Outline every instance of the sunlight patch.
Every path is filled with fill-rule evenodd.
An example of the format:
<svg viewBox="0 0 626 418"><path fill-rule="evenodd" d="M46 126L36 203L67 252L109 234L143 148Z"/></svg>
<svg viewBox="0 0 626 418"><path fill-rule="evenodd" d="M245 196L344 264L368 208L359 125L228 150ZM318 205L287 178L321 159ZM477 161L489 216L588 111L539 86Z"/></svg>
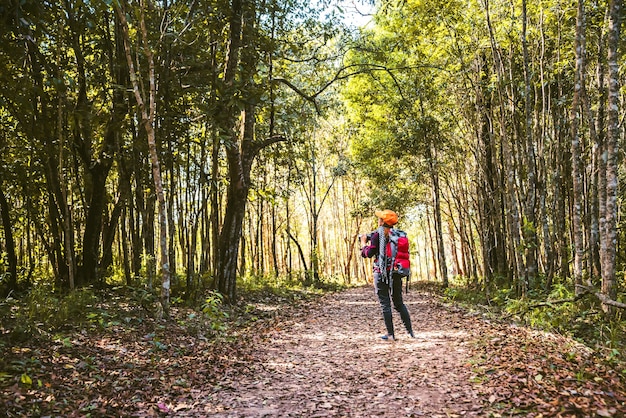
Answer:
<svg viewBox="0 0 626 418"><path fill-rule="evenodd" d="M364 305L376 305L379 303L378 302L374 300L372 301L346 301L342 302L342 304L347 305L353 305L357 306Z"/></svg>
<svg viewBox="0 0 626 418"><path fill-rule="evenodd" d="M275 311L279 309L279 306L275 305L269 305L261 303L257 304L255 304L256 309L266 312L271 312Z"/></svg>

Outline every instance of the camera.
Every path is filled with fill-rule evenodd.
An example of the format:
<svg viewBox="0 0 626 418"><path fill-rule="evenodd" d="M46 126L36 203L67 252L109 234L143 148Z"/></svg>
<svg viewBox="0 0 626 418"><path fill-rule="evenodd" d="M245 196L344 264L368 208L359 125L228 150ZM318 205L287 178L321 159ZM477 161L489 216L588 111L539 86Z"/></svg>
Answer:
<svg viewBox="0 0 626 418"><path fill-rule="evenodd" d="M358 235L358 239L361 240L364 235L366 238L366 242L372 241L371 240L372 232L365 234L360 234Z"/></svg>

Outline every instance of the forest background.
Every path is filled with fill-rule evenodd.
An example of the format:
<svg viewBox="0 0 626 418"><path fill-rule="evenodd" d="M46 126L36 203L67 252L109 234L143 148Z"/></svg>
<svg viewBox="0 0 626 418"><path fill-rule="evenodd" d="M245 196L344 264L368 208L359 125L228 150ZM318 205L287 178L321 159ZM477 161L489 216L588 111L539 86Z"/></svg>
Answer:
<svg viewBox="0 0 626 418"><path fill-rule="evenodd" d="M9 1L0 5L0 216L0 277L6 313L22 298L44 298L53 305L67 295L121 285L139 291L155 315L168 316L171 305L204 300L209 289L215 297L236 305L241 286L333 286L366 282L371 267L359 257L357 235L375 229L374 209L391 208L402 214L399 226L412 236L413 279L441 282L452 298L470 295L482 303L499 305L530 320L586 333L600 322L602 338L623 338L625 236L622 226L624 116L624 38L619 35L624 13L620 0L470 1L381 1L374 4L269 0L125 1L111 0ZM355 27L345 16L373 7L375 13L365 26Z"/></svg>

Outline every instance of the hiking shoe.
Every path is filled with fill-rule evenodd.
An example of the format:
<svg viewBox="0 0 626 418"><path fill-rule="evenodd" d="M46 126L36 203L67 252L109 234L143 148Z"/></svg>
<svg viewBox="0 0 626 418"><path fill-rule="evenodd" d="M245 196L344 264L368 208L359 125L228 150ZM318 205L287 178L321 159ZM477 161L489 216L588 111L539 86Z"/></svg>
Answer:
<svg viewBox="0 0 626 418"><path fill-rule="evenodd" d="M408 334L410 337L411 338L415 338L413 331L409 331L411 332L408 332Z"/></svg>
<svg viewBox="0 0 626 418"><path fill-rule="evenodd" d="M386 335L382 335L381 338L383 340L395 340L395 339L394 335L384 334Z"/></svg>

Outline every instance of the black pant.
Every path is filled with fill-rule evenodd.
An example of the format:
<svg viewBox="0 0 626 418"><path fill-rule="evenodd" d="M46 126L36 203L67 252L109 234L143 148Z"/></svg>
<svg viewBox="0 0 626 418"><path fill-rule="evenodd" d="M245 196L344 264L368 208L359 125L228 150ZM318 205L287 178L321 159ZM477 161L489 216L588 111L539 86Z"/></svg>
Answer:
<svg viewBox="0 0 626 418"><path fill-rule="evenodd" d="M412 328L410 316L407 308L403 301L402 294L402 278L396 275L394 275L391 286L381 280L379 274L375 274L376 291L382 310L384 320L387 330L387 335L394 335L394 328L392 316L392 310L391 306L393 301L393 308L399 312L403 323L408 333L412 335Z"/></svg>

